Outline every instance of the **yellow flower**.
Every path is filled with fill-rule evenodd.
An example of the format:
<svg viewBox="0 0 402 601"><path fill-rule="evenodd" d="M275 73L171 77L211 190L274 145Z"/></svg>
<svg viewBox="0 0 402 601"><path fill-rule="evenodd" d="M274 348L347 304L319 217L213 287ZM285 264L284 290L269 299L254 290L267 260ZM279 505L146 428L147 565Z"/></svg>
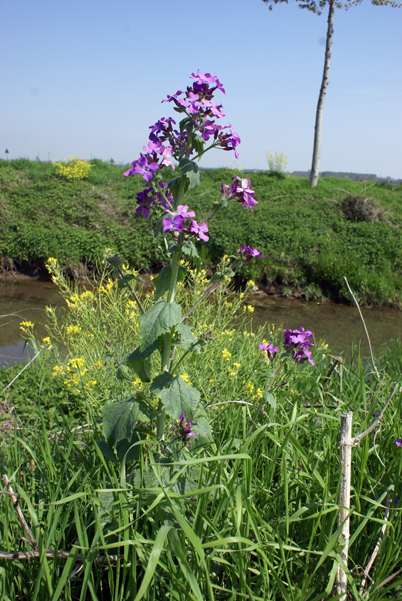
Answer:
<svg viewBox="0 0 402 601"><path fill-rule="evenodd" d="M189 377L187 373L183 373L182 375L181 373L181 377L187 384L191 385L191 382L189 381Z"/></svg>
<svg viewBox="0 0 402 601"><path fill-rule="evenodd" d="M77 325L68 325L66 329L66 334L71 336L72 335L79 334L81 330L81 328Z"/></svg>
<svg viewBox="0 0 402 601"><path fill-rule="evenodd" d="M21 329L26 328L33 328L34 326L34 324L30 321L24 321L20 323L20 325Z"/></svg>
<svg viewBox="0 0 402 601"><path fill-rule="evenodd" d="M225 306L229 307L229 308L233 306L233 302L231 302L225 301Z"/></svg>
<svg viewBox="0 0 402 601"><path fill-rule="evenodd" d="M248 304L247 309L249 313L253 313L255 310L255 308L253 306L249 305Z"/></svg>
<svg viewBox="0 0 402 601"><path fill-rule="evenodd" d="M53 367L52 376L64 375L64 366L57 366L57 365Z"/></svg>
<svg viewBox="0 0 402 601"><path fill-rule="evenodd" d="M256 392L257 398L259 399L263 398L263 396L262 389L260 388L258 388Z"/></svg>
<svg viewBox="0 0 402 601"><path fill-rule="evenodd" d="M141 379L140 378L136 378L131 384L133 385L131 386L137 387L141 385L142 383Z"/></svg>
<svg viewBox="0 0 402 601"><path fill-rule="evenodd" d="M246 385L246 388L250 391L248 392L253 393L255 386L250 382L249 381Z"/></svg>
<svg viewBox="0 0 402 601"><path fill-rule="evenodd" d="M211 384L214 383L214 379L209 379L209 383Z"/></svg>
<svg viewBox="0 0 402 601"><path fill-rule="evenodd" d="M222 359L223 357L226 361L230 361L229 360L232 355L226 348L222 351Z"/></svg>
<svg viewBox="0 0 402 601"><path fill-rule="evenodd" d="M50 337L46 337L42 339L42 342L47 346L51 346L51 341Z"/></svg>
<svg viewBox="0 0 402 601"><path fill-rule="evenodd" d="M240 368L241 366L241 364L236 362L234 364L235 367Z"/></svg>
<svg viewBox="0 0 402 601"><path fill-rule="evenodd" d="M73 358L68 361L68 365L70 365L74 368L82 370L83 367L85 363L85 360L81 357L76 357L78 358Z"/></svg>
<svg viewBox="0 0 402 601"><path fill-rule="evenodd" d="M246 286L249 287L254 287L255 285L255 283L251 278L248 282L247 280Z"/></svg>
<svg viewBox="0 0 402 601"><path fill-rule="evenodd" d="M55 309L54 308L50 306L46 306L45 309L46 314L50 316L54 315L55 311Z"/></svg>
<svg viewBox="0 0 402 601"><path fill-rule="evenodd" d="M233 377L237 376L237 372L234 371L229 368L228 371L229 375L232 377Z"/></svg>

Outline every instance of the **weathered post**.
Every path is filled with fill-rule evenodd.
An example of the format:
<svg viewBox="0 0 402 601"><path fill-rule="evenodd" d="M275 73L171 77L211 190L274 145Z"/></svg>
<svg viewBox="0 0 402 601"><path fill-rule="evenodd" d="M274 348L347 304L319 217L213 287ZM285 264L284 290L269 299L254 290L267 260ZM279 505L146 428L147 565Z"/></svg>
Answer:
<svg viewBox="0 0 402 601"><path fill-rule="evenodd" d="M338 515L338 527L341 529L339 541L344 543L340 555L346 567L348 562L348 553L350 534L350 520L349 516L350 502L351 472L352 448L354 442L352 438L352 430L353 412L349 412L341 416L340 453L340 470L341 476L338 503L340 507ZM347 595L347 575L341 563L338 567L336 580L337 588L337 594L342 596L339 601L346 601Z"/></svg>

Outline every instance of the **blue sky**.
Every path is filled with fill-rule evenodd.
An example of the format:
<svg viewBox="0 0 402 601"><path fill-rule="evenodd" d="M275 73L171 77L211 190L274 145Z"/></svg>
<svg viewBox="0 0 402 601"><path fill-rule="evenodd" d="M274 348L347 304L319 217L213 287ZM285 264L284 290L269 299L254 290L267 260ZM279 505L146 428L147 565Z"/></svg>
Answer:
<svg viewBox="0 0 402 601"><path fill-rule="evenodd" d="M53 0L19 0L15 2L0 0L0 158L8 147L9 158L26 157L53 161L75 155L87 159L93 157L127 163L137 158L148 137L148 127L164 116L174 115L171 105L161 103L162 99L189 84L189 74L198 69L219 76L227 95L217 94L226 115L221 124L231 123L242 139L238 164L244 168L266 169L266 151L288 153L288 170L308 170L311 165L315 112L323 67L327 13L318 16L299 8L294 0L275 6L271 12L261 0L163 0L141 1L71 0L67 3ZM325 104L320 170L350 171L402 178L402 9L372 6L370 0L364 0L360 6L336 13L330 82ZM205 156L201 165L207 167L234 165L233 153L214 151Z"/></svg>

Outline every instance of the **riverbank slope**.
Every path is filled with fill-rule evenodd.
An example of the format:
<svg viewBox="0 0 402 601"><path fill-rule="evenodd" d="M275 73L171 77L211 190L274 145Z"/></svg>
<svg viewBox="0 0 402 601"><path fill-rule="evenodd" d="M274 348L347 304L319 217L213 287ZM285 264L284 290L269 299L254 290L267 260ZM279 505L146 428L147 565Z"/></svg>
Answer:
<svg viewBox="0 0 402 601"><path fill-rule="evenodd" d="M212 270L224 254L235 253L242 243L258 248L265 258L244 268L241 276L246 279L252 278L267 292L288 296L345 301L350 299L343 276L347 279L363 305L402 306L402 186L376 182L358 182L330 177L320 180L316 188L310 190L307 178L293 176L279 177L267 172L240 172L229 169L202 170L202 184L194 190L191 206L200 217L207 215L219 197L221 181L228 184L234 175L249 177L259 203L252 212L243 210L239 203L230 203L229 210L219 214L209 223L210 241L200 249L203 258ZM12 161L0 161L0 268L3 273L19 273L47 277L45 263L49 255L57 258L74 277L90 274L100 266L107 248L119 254L131 266L147 271L157 271L163 263L164 253L162 242L155 239L146 219L135 216L136 194L144 188L144 180L139 176L124 178L122 167L94 159L86 180L68 181L58 176L52 163L20 159ZM175 175L167 168L166 180Z"/></svg>

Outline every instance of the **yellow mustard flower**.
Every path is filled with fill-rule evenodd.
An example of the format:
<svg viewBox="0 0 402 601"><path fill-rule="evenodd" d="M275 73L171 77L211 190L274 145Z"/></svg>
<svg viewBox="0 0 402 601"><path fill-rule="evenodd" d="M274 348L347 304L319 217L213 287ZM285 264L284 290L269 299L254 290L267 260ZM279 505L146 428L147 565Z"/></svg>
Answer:
<svg viewBox="0 0 402 601"><path fill-rule="evenodd" d="M223 358L227 361L229 361L232 354L225 348L222 352L222 358Z"/></svg>

